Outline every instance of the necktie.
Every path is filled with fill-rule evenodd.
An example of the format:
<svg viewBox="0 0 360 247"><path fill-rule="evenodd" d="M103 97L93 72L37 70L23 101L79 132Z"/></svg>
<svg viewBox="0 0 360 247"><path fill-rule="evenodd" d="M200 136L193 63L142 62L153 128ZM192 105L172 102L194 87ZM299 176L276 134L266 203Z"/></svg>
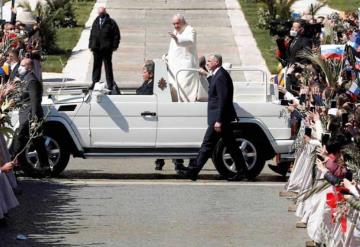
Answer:
<svg viewBox="0 0 360 247"><path fill-rule="evenodd" d="M102 28L103 22L103 18L100 18L99 25L100 23L100 30Z"/></svg>

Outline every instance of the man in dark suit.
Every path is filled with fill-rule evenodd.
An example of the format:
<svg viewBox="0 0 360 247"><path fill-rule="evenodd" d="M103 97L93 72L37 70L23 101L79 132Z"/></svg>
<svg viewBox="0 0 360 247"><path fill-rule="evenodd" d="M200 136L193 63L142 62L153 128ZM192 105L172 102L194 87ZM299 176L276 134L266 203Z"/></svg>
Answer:
<svg viewBox="0 0 360 247"><path fill-rule="evenodd" d="M198 155L195 161L190 163L189 167L183 174L194 181L197 180L198 174L212 154L215 146L220 138L222 139L236 165L237 173L233 178L229 178L229 180L237 181L242 179L244 175L247 176L247 167L243 155L236 142L233 133L233 129L232 122L237 121L237 116L233 104L233 83L229 74L222 66L222 57L219 55L212 55L208 57L207 66L212 72L212 78L209 86L208 109L208 126Z"/></svg>
<svg viewBox="0 0 360 247"><path fill-rule="evenodd" d="M13 81L16 76L17 78L18 74L18 69L20 65L19 58L19 52L16 50L14 49L10 51L9 52L8 54L10 62L10 66L9 81Z"/></svg>
<svg viewBox="0 0 360 247"><path fill-rule="evenodd" d="M14 148L13 157L21 151L25 146L30 138L29 133L29 128L35 128L36 124L40 122L43 118L43 110L41 104L43 91L43 87L41 82L37 78L33 71L33 62L30 58L25 58L21 61L18 73L23 82L22 87L22 93L20 99L23 104L19 111L19 120L20 124L19 131L14 140L15 144ZM32 140L38 155L40 166L45 173L48 173L50 168L49 165L47 150L46 150L43 136L39 135Z"/></svg>
<svg viewBox="0 0 360 247"><path fill-rule="evenodd" d="M154 72L154 62L150 60L148 61L146 61L143 67L143 79L144 81L142 85L136 90L136 94L139 95L152 95L153 93L153 88L154 84L153 80Z"/></svg>
<svg viewBox="0 0 360 247"><path fill-rule="evenodd" d="M296 62L303 63L305 62L304 59L297 57L299 51L306 49L311 49L311 40L303 36L304 32L304 22L300 21L294 21L292 25L292 27L290 31L290 36L292 39L287 50L288 64L292 65Z"/></svg>
<svg viewBox="0 0 360 247"><path fill-rule="evenodd" d="M106 9L103 7L98 8L98 16L93 23L90 36L89 43L89 47L93 53L94 60L92 76L92 84L89 89L93 89L96 82L100 80L101 76L101 72L102 62L104 62L105 71L106 75L107 87L110 90L112 90L114 86L114 82L112 64L112 55L113 51L117 50L120 42L120 31L118 26L114 20L106 13Z"/></svg>

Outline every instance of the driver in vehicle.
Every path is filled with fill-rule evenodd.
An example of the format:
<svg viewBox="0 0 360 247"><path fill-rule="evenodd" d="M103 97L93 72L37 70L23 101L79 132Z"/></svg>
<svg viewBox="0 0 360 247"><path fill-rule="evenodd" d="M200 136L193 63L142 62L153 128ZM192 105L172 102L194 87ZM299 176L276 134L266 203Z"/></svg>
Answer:
<svg viewBox="0 0 360 247"><path fill-rule="evenodd" d="M151 60L147 60L144 65L143 68L143 79L144 81L142 85L136 90L136 94L139 95L152 95L153 93L153 89L154 81L153 83L154 71L154 62Z"/></svg>

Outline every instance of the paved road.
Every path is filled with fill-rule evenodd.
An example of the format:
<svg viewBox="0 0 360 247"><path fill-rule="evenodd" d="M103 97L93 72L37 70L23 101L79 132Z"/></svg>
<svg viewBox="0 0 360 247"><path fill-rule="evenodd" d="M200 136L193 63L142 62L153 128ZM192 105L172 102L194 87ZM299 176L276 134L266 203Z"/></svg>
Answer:
<svg viewBox="0 0 360 247"><path fill-rule="evenodd" d="M176 178L172 165L167 165L164 171L154 173L151 159L124 159L119 161L111 160L72 160L63 178L39 181L25 178L21 178L23 193L20 197L21 206L11 212L9 228L0 230L0 246L143 246L303 246L306 239L306 232L295 228L295 217L287 212L288 200L277 197L284 184L266 168L257 182L248 182L232 183L219 180L210 161L198 183ZM19 232L29 237L26 241L14 240Z"/></svg>

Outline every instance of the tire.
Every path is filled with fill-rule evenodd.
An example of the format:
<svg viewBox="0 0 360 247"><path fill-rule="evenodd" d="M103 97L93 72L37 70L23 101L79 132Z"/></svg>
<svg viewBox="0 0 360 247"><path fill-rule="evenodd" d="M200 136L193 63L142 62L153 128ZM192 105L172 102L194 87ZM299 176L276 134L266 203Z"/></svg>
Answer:
<svg viewBox="0 0 360 247"><path fill-rule="evenodd" d="M265 158L263 148L266 147L261 146L260 142L242 133L235 132L235 140L239 143L239 147L242 151L248 168L248 174L247 178L251 179L255 179L260 173L264 167L266 161ZM213 162L219 174L225 178L233 177L236 173L236 168L234 163L232 159L228 153L226 153L226 148L221 138L217 144L214 150L213 157Z"/></svg>
<svg viewBox="0 0 360 247"><path fill-rule="evenodd" d="M61 139L60 135L56 135L53 133L45 132L44 137L45 141L45 145L48 152L49 161L51 172L52 177L58 176L66 167L69 161L70 156L70 152L66 147L65 142ZM27 176L34 177L39 177L39 168L40 168L37 156L37 153L32 144L31 143L19 157L20 164L22 169Z"/></svg>

